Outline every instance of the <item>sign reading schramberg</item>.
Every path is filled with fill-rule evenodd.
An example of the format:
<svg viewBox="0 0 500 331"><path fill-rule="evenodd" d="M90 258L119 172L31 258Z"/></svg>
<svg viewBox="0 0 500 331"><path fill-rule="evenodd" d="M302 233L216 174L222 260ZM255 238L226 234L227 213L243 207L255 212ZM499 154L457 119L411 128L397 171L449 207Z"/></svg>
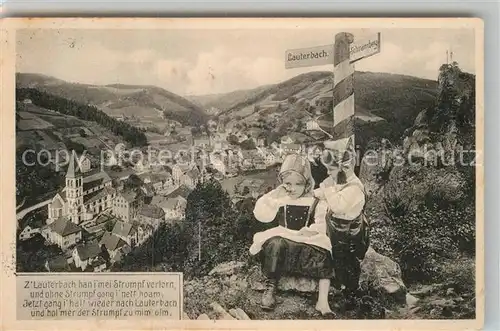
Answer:
<svg viewBox="0 0 500 331"><path fill-rule="evenodd" d="M333 53L334 45L327 45L323 46L319 46L306 48L287 50L285 54L285 69L314 66L333 64ZM376 35L357 41L350 45L350 62L352 63L380 52L380 33L377 33Z"/></svg>
<svg viewBox="0 0 500 331"><path fill-rule="evenodd" d="M361 40L350 45L350 62L353 63L364 58L371 56L380 52L380 32L375 36L371 36L370 38Z"/></svg>

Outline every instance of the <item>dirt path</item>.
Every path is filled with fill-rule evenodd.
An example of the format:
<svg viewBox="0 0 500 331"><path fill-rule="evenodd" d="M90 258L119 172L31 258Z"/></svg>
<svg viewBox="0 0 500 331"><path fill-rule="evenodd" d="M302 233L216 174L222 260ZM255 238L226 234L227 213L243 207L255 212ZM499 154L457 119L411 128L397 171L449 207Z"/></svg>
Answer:
<svg viewBox="0 0 500 331"><path fill-rule="evenodd" d="M52 198L51 198L36 204L32 206L22 210L16 213L16 220L20 220L21 219L28 213L32 211L43 207L49 204L52 200Z"/></svg>

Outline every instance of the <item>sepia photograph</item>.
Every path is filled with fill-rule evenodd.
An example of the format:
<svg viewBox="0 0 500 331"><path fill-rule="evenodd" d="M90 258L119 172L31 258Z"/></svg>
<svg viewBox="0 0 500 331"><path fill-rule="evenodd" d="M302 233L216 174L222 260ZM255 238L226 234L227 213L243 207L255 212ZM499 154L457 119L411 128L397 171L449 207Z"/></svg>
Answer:
<svg viewBox="0 0 500 331"><path fill-rule="evenodd" d="M478 308L478 275L482 275L482 225L481 196L482 146L482 82L482 22L475 19L427 24L400 25L354 24L300 24L301 20L240 20L207 20L205 29L201 20L178 19L150 28L116 28L73 26L28 26L15 29L14 109L3 110L15 114L15 225L15 265L18 319L125 319L166 317L187 320L475 320L483 317Z"/></svg>

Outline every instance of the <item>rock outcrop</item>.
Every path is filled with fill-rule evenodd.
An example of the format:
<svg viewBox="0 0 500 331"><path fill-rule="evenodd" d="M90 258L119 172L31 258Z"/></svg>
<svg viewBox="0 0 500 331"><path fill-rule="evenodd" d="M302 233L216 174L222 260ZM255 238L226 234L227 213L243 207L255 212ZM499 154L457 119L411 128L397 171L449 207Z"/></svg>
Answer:
<svg viewBox="0 0 500 331"><path fill-rule="evenodd" d="M414 160L431 166L442 165L453 165L452 156L463 147L467 149L473 148L475 128L474 124L475 116L475 76L461 71L457 63L442 65L438 79L438 96L434 107L425 109L418 114L412 127L406 131L403 144L405 156L411 155ZM435 154L439 154L439 159L436 163Z"/></svg>
<svg viewBox="0 0 500 331"><path fill-rule="evenodd" d="M370 247L367 252L364 259L361 264L361 269L360 284L361 288L367 291L373 297L379 298L382 302L389 303L406 304L406 298L407 290L402 278L402 273L399 265L388 257L378 253L371 247Z"/></svg>
<svg viewBox="0 0 500 331"><path fill-rule="evenodd" d="M422 201L426 200L451 202L458 201L463 197L466 181L463 175L458 170L451 168L441 168L423 167L418 165L410 166L405 165L394 167L391 171L388 182L381 191L384 198L383 202L388 208L391 203L399 203L405 210L412 211L416 210Z"/></svg>

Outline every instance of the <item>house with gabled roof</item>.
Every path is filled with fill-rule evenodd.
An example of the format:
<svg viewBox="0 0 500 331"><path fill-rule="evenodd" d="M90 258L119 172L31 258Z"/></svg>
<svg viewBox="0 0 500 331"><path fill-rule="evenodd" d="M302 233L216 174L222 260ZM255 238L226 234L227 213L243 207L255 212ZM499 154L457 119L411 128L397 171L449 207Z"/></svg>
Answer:
<svg viewBox="0 0 500 331"><path fill-rule="evenodd" d="M127 244L132 247L132 248L136 246L138 241L137 234L137 228L132 221L130 222L117 221L114 226L111 232L113 235L122 240Z"/></svg>
<svg viewBox="0 0 500 331"><path fill-rule="evenodd" d="M184 173L185 174L181 177L180 184L184 185L192 189L202 180L202 174L200 170L199 170L197 166L192 166L188 171Z"/></svg>
<svg viewBox="0 0 500 331"><path fill-rule="evenodd" d="M99 242L100 246L104 245L111 259L114 260L117 254L124 249L124 247L132 248L123 238L114 233L109 232L105 232ZM133 244L136 245L136 238L134 238Z"/></svg>
<svg viewBox="0 0 500 331"><path fill-rule="evenodd" d="M102 271L106 268L106 262L101 255L101 248L99 244L95 242L80 244L75 247L72 252L74 264L75 264L76 268L80 269L83 271L91 271L95 272Z"/></svg>
<svg viewBox="0 0 500 331"><path fill-rule="evenodd" d="M169 198L174 198L180 196L184 198L185 199L187 199L189 195L193 190L191 188L184 185L182 185L164 197ZM153 201L152 204L154 204Z"/></svg>
<svg viewBox="0 0 500 331"><path fill-rule="evenodd" d="M113 201L112 210L113 215L125 221L131 221L136 215L138 209L142 204L142 197L136 191L132 190L125 190L118 193Z"/></svg>
<svg viewBox="0 0 500 331"><path fill-rule="evenodd" d="M19 235L19 240L26 240L31 238L37 234L38 233L40 233L40 228L36 228L29 226L31 225L26 225Z"/></svg>
<svg viewBox="0 0 500 331"><path fill-rule="evenodd" d="M61 216L56 220L50 224L46 225L41 229L41 233L44 238L49 242L57 245L64 250L76 244L82 240L83 229L78 225L72 222L66 217Z"/></svg>
<svg viewBox="0 0 500 331"><path fill-rule="evenodd" d="M183 220L185 217L185 209L187 204L187 200L181 196L176 196L178 197L170 198L166 199L160 206L165 212L165 218L167 221L176 220Z"/></svg>
<svg viewBox="0 0 500 331"><path fill-rule="evenodd" d="M160 173L155 173L151 175L150 182L156 192L161 191L161 190L171 186L172 176L169 172L158 172Z"/></svg>
<svg viewBox="0 0 500 331"><path fill-rule="evenodd" d="M111 263L115 263L121 261L125 256L131 252L131 247L127 245L124 245L122 248L118 249L116 253L111 259Z"/></svg>
<svg viewBox="0 0 500 331"><path fill-rule="evenodd" d="M138 210L137 217L138 221L142 224L149 224L155 228L157 228L161 222L165 220L165 213L163 209L156 205L151 204L149 205L144 205Z"/></svg>
<svg viewBox="0 0 500 331"><path fill-rule="evenodd" d="M182 176L193 166L188 162L176 162L172 167L172 178L175 186L176 185L180 185Z"/></svg>
<svg viewBox="0 0 500 331"><path fill-rule="evenodd" d="M211 156L211 166L216 172L221 174L223 176L222 177L228 174L227 168L228 170L228 168L225 161L223 156L215 155L216 156Z"/></svg>
<svg viewBox="0 0 500 331"><path fill-rule="evenodd" d="M138 244L139 245L143 244L153 233L155 229L152 225L145 223L141 223L138 221L134 221L133 223L137 230L137 234Z"/></svg>

